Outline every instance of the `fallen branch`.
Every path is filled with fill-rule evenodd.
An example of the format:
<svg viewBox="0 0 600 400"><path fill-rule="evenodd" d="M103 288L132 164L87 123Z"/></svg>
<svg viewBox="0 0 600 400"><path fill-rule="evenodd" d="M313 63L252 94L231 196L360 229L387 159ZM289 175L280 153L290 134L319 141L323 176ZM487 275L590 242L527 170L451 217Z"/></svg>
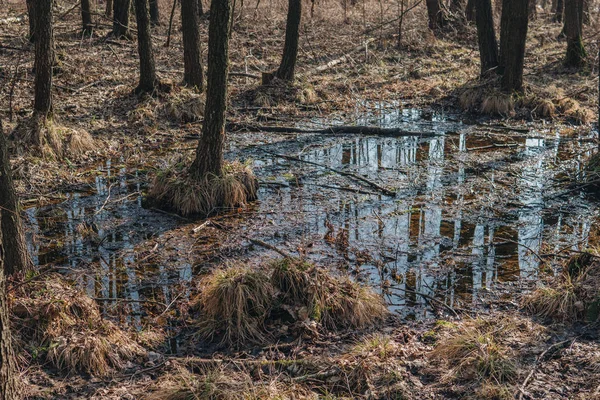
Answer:
<svg viewBox="0 0 600 400"><path fill-rule="evenodd" d="M263 132L284 133L293 133L340 134L358 134L380 136L403 137L432 137L439 136L442 134L431 132L420 132L408 131L398 128L385 128L370 126L334 126L322 129L304 129L295 127L277 126L267 126L247 124L231 123L227 123L227 129L233 131Z"/></svg>
<svg viewBox="0 0 600 400"><path fill-rule="evenodd" d="M344 62L348 60L352 54L357 53L361 51L372 42L376 39L371 38L357 46L347 53L322 65L316 67L304 73L296 75L300 78L307 77L324 71Z"/></svg>
<svg viewBox="0 0 600 400"><path fill-rule="evenodd" d="M261 240L249 238L250 237L244 237L252 243L260 246L274 251L287 258L292 258L292 256L288 253L283 250L280 249Z"/></svg>
<svg viewBox="0 0 600 400"><path fill-rule="evenodd" d="M381 186L376 183L369 180L361 176L357 175L353 173L342 171L336 169L325 165L291 156L274 153L264 150L267 153L277 157L286 159L292 161L300 162L308 164L317 166L331 171L343 176L346 176L366 184L372 188L376 189L384 194L388 196L395 196L395 192Z"/></svg>

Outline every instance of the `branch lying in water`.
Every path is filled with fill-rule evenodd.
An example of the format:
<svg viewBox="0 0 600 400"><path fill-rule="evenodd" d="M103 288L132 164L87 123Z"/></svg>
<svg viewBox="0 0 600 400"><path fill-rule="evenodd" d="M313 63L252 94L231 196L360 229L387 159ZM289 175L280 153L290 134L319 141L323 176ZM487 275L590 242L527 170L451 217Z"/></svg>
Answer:
<svg viewBox="0 0 600 400"><path fill-rule="evenodd" d="M309 133L332 134L359 134L381 136L404 137L431 137L440 136L443 134L431 132L420 132L408 131L397 128L385 128L369 126L334 126L322 129L305 129L293 127L277 126L267 126L247 124L229 123L227 129L233 131L263 132L286 133Z"/></svg>

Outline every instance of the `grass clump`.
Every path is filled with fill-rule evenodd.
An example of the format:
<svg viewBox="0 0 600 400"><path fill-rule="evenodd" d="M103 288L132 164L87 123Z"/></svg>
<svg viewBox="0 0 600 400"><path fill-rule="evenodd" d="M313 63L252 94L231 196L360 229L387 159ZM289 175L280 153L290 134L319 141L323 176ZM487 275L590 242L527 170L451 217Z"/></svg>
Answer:
<svg viewBox="0 0 600 400"><path fill-rule="evenodd" d="M198 121L204 116L205 100L203 95L195 93L193 90L183 89L180 92L171 94L168 101L161 107L161 114L171 121L181 123L189 123Z"/></svg>
<svg viewBox="0 0 600 400"><path fill-rule="evenodd" d="M502 331L508 328L504 325L478 319L464 324L457 329L452 331L438 342L432 354L432 358L450 366L449 376L467 380L489 380L497 382L511 382L516 377L517 369L510 347L502 342L501 335L507 334Z"/></svg>
<svg viewBox="0 0 600 400"><path fill-rule="evenodd" d="M523 304L526 310L541 317L566 322L580 321L595 322L600 318L600 262L591 254L583 253L573 257L565 264L561 273L547 286L538 288L524 299Z"/></svg>
<svg viewBox="0 0 600 400"><path fill-rule="evenodd" d="M221 343L229 343L236 344L250 342L263 342L267 335L264 327L264 323L273 304L274 289L270 282L268 275L261 271L242 267L227 267L213 272L202 281L201 294L198 305L202 310L204 319L199 323L199 335L211 341L221 334Z"/></svg>
<svg viewBox="0 0 600 400"><path fill-rule="evenodd" d="M260 343L270 336L266 327L271 316L289 315L293 322L300 324L311 320L317 322L325 329L336 330L351 328L358 329L370 326L384 318L388 312L382 298L368 287L364 287L348 278L332 276L325 270L303 260L292 258L287 258L270 263L261 268L233 267L218 269L210 274L201 282L200 291L196 303L201 315L198 327L200 337L213 341L217 340L222 344Z"/></svg>
<svg viewBox="0 0 600 400"><path fill-rule="evenodd" d="M256 199L258 186L257 181L250 167L237 161L224 164L222 176L208 174L198 180L192 178L186 168L192 163L179 162L157 175L146 199L154 206L172 211L184 216L196 215L204 217L216 214L220 212L246 206L251 201Z"/></svg>
<svg viewBox="0 0 600 400"><path fill-rule="evenodd" d="M28 283L19 295L15 297L12 312L20 327L18 335L33 357L44 356L56 367L70 372L77 371L99 376L107 375L113 368L120 369L125 361L142 354L142 348L138 345L124 332L109 321L102 319L98 305L94 301L56 276L52 276L42 281Z"/></svg>

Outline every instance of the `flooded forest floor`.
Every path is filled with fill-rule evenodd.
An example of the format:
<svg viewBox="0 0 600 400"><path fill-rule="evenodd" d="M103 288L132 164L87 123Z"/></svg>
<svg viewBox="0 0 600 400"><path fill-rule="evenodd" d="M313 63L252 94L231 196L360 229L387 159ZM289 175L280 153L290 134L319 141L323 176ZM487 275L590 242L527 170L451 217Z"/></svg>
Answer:
<svg viewBox="0 0 600 400"><path fill-rule="evenodd" d="M577 290L588 287L590 273L571 274L570 259L587 251L592 255L585 268L597 270L599 202L572 184L586 175L588 161L597 149L597 134L590 122L596 116L597 72L592 66L576 73L561 67L566 43L556 39L562 27L541 17L530 27L525 73L526 95L498 115L480 115L486 93L466 97L481 87L474 26L456 27L436 38L426 28L425 9L418 8L406 15L400 44L396 24L381 24L395 18L395 7L380 10L378 2L349 9L347 22L337 2L318 3L302 20L298 84L260 87L255 75L276 69L284 37L286 3L246 4L236 11L231 44L231 69L226 157L250 164L260 183L258 200L247 207L197 222L145 206L144 194L159 169L191 158L200 135L204 98L181 86L183 63L179 16L176 12L170 47L165 47L170 4L161 3L163 25L152 28L158 73L171 92L140 98L131 93L137 82L137 43L107 38L110 21L101 18L103 4L97 4L97 30L91 38L80 35L78 15L72 4L58 1L55 16L56 58L54 100L55 129L71 132L88 131L97 143L97 150L55 161L26 152L13 155L13 167L24 212L29 249L39 274L15 279L10 294L17 318L15 329L29 398L159 399L336 398L423 399L600 398L600 347L598 326L588 319L599 297L579 300ZM255 345L225 346L197 339L193 304L203 289L202 279L219 267L259 269L283 253L302 258L338 276L346 276L382 295L389 313L384 321L368 328L335 330L304 321L292 323L280 316L267 324L271 339ZM33 47L26 42L27 22L25 4L9 1L0 13L0 106L7 131L31 113ZM100 328L90 325L41 343L23 338L64 302L89 310L88 321L103 321L99 341L121 348L105 372L64 358L69 344L81 335L83 353ZM543 309L532 295L556 286L567 275L572 294L552 310ZM385 128L378 135L316 132L337 125ZM348 53L341 63L323 70L317 68ZM30 310L45 301L39 316ZM207 37L207 20L202 21L203 40ZM597 54L596 45L589 43L589 54Z"/></svg>

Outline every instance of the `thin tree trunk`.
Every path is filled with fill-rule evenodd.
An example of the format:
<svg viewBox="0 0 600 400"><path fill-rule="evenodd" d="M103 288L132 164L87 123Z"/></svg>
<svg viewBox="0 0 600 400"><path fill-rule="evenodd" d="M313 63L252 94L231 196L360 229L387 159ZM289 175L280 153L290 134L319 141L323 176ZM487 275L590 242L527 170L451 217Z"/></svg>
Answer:
<svg viewBox="0 0 600 400"><path fill-rule="evenodd" d="M151 20L152 25L160 25L159 7L158 0L149 0L150 22Z"/></svg>
<svg viewBox="0 0 600 400"><path fill-rule="evenodd" d="M113 0L106 0L105 16L106 18L110 18L113 12Z"/></svg>
<svg viewBox="0 0 600 400"><path fill-rule="evenodd" d="M29 28L29 41L32 43L36 42L35 41L35 23L36 19L35 14L35 3L34 5L35 0L26 0L27 10L28 10Z"/></svg>
<svg viewBox="0 0 600 400"><path fill-rule="evenodd" d="M582 40L583 14L583 0L565 0L565 19L564 30L567 37L567 49L565 61L565 65L571 67L580 67L585 64L587 55Z"/></svg>
<svg viewBox="0 0 600 400"><path fill-rule="evenodd" d="M52 87L53 47L52 6L52 2L47 0L35 0L35 15L36 19L35 23L36 29L35 54L35 76L34 85L35 89L34 104L34 111L45 119L52 111L52 100L51 89ZM42 143L34 143L39 146Z"/></svg>
<svg viewBox="0 0 600 400"><path fill-rule="evenodd" d="M93 27L92 26L92 22L90 4L90 0L81 0L81 4L82 26L82 32L87 35L91 35Z"/></svg>
<svg viewBox="0 0 600 400"><path fill-rule="evenodd" d="M181 13L184 55L184 83L200 92L204 89L203 74L201 59L200 21L200 11L198 8L199 0L181 0Z"/></svg>
<svg viewBox="0 0 600 400"><path fill-rule="evenodd" d="M447 19L442 5L440 0L426 0L426 3L428 15L428 25L430 29L436 31L442 29L447 23Z"/></svg>
<svg viewBox="0 0 600 400"><path fill-rule="evenodd" d="M492 6L490 0L475 0L476 21L481 65L481 74L482 76L488 71L497 67L498 65L498 46L495 33Z"/></svg>
<svg viewBox="0 0 600 400"><path fill-rule="evenodd" d="M198 2L198 11L199 9L198 13L200 17L204 15L202 0L197 0Z"/></svg>
<svg viewBox="0 0 600 400"><path fill-rule="evenodd" d="M561 23L563 20L564 4L564 0L557 0L556 4L556 8L554 13L553 20L555 22Z"/></svg>
<svg viewBox="0 0 600 400"><path fill-rule="evenodd" d="M140 77L139 84L135 90L136 93L150 93L154 91L158 82L157 81L153 51L150 30L150 21L148 9L148 0L135 0L135 5L137 25L138 51L140 63Z"/></svg>
<svg viewBox="0 0 600 400"><path fill-rule="evenodd" d="M113 0L113 35L117 38L130 38L131 36L129 29L129 16L131 5L131 0Z"/></svg>
<svg viewBox="0 0 600 400"><path fill-rule="evenodd" d="M210 10L210 17L208 51L207 97L210 101L206 101L205 116L202 131L202 136L199 142L195 159L189 172L193 178L199 179L207 174L222 175L223 159L223 150L225 139L225 119L227 103L227 80L229 64L229 31L231 16L231 0L212 0Z"/></svg>
<svg viewBox="0 0 600 400"><path fill-rule="evenodd" d="M2 129L2 125L0 121L0 224L5 252L4 263L4 270L6 275L11 275L15 273L24 273L31 269L32 265L28 255L25 238L23 233L20 215L20 209L14 186L12 179L12 173L8 153L7 141Z"/></svg>
<svg viewBox="0 0 600 400"><path fill-rule="evenodd" d="M18 382L16 378L17 369L16 368L16 359L12 344L12 338L10 330L9 313L7 301L4 268L4 259L2 237L0 233L0 400L13 400L21 398L18 388Z"/></svg>
<svg viewBox="0 0 600 400"><path fill-rule="evenodd" d="M502 74L502 89L507 92L520 91L522 90L525 48L528 26L528 11L529 0L503 0L502 8L501 25L500 62L500 71Z"/></svg>
<svg viewBox="0 0 600 400"><path fill-rule="evenodd" d="M475 19L475 0L468 0L466 5L465 14L467 21L474 21Z"/></svg>
<svg viewBox="0 0 600 400"><path fill-rule="evenodd" d="M289 0L286 28L286 33L282 60L280 65L275 74L276 77L285 81L292 82L295 77L295 68L298 54L299 34L299 30L301 19L301 15L302 9L301 0Z"/></svg>

